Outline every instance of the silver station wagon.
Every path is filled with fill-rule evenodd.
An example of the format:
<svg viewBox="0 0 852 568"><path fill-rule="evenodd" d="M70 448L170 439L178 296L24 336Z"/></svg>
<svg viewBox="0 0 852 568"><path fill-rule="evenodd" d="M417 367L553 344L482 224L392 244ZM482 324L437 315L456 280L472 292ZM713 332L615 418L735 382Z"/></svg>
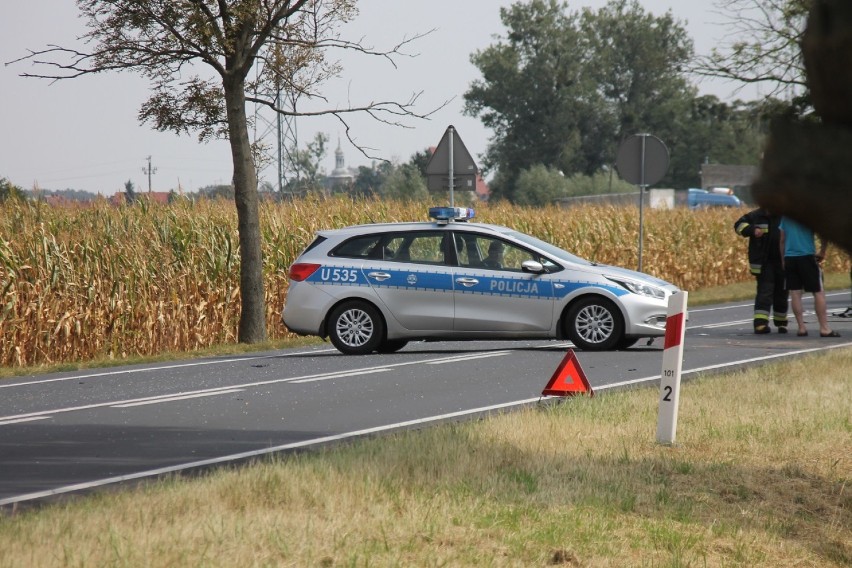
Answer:
<svg viewBox="0 0 852 568"><path fill-rule="evenodd" d="M626 349L644 337L664 336L668 298L678 287L640 272L590 262L546 242L503 226L468 222L474 211L464 208L437 207L429 209L433 222L373 224L321 231L289 269L289 287L282 319L289 331L327 338L344 354L391 353L416 340L570 339L576 347L586 350Z"/></svg>

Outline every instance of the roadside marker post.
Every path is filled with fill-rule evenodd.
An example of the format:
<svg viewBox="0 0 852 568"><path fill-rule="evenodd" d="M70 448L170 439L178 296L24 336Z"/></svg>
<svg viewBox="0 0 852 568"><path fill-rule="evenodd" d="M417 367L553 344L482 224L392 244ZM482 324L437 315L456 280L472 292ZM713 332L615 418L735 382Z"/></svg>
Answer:
<svg viewBox="0 0 852 568"><path fill-rule="evenodd" d="M542 396L570 396L587 393L590 397L594 395L593 391L585 375L573 350L568 349L566 354L542 392Z"/></svg>
<svg viewBox="0 0 852 568"><path fill-rule="evenodd" d="M656 439L658 443L666 445L674 445L677 423L684 343L686 310L688 295L688 291L674 293L669 299L668 305L660 388L660 393Z"/></svg>

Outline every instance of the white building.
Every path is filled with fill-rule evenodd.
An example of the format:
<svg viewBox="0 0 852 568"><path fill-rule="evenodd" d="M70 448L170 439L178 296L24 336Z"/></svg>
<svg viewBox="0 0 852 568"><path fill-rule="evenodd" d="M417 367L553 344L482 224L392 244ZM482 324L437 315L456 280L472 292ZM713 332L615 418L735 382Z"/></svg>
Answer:
<svg viewBox="0 0 852 568"><path fill-rule="evenodd" d="M346 167L344 155L340 142L338 138L338 145L335 151L335 167L327 178L327 185L328 189L343 188L349 188L353 183L358 172L357 169Z"/></svg>

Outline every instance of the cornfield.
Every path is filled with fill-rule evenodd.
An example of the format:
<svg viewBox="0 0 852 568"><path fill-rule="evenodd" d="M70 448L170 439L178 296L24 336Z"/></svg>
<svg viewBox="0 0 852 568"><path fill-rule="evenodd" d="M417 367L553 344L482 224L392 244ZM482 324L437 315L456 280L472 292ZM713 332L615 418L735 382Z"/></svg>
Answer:
<svg viewBox="0 0 852 568"><path fill-rule="evenodd" d="M181 201L165 206L145 203L115 208L103 202L84 208L51 207L38 203L9 200L0 206L0 365L24 366L155 354L170 351L187 351L236 341L240 307L238 233L235 207L228 201ZM643 270L690 290L747 280L746 243L733 232L733 222L742 212L729 210L674 210L647 210L644 225ZM261 218L268 334L271 340L288 336L279 319L287 291L286 270L319 229L384 221L426 220L427 204L343 198L309 198L286 203L263 203ZM478 206L477 220L509 226L553 243L590 260L636 268L639 222L636 207L588 206L569 209L529 209L502 203ZM827 262L827 271L845 271L846 255L832 254Z"/></svg>

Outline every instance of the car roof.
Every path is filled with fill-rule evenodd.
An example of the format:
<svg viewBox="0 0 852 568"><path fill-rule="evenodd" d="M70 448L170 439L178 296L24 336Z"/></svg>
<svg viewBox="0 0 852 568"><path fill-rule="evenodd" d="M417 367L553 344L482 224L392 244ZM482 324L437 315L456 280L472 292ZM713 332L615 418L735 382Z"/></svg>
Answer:
<svg viewBox="0 0 852 568"><path fill-rule="evenodd" d="M368 233L378 233L400 231L439 230L474 230L489 233L503 234L513 232L513 230L503 226L482 223L460 222L441 223L437 222L396 222L392 223L378 223L349 226L336 229L318 230L317 234L327 237L343 237Z"/></svg>

